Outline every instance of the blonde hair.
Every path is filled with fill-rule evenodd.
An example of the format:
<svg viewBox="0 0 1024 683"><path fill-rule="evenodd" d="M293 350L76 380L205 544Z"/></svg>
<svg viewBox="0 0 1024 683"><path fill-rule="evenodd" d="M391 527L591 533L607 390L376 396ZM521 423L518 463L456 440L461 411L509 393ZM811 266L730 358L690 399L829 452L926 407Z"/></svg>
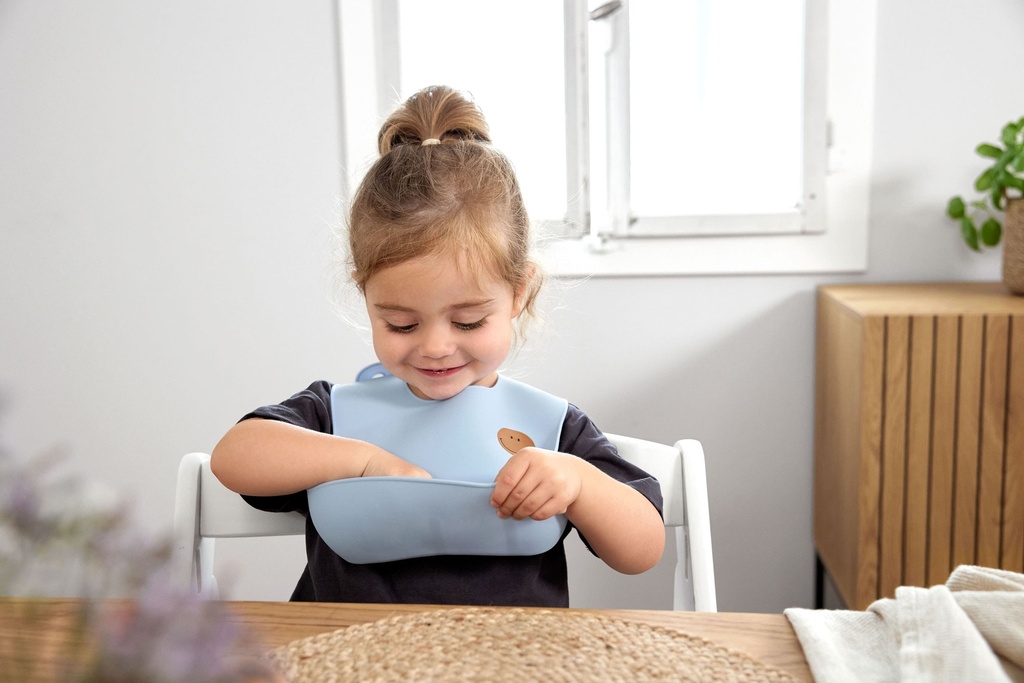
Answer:
<svg viewBox="0 0 1024 683"><path fill-rule="evenodd" d="M448 86L431 86L412 95L385 121L378 135L379 158L371 167L356 192L349 214L348 235L351 276L362 293L373 274L414 258L430 255L452 255L461 263L476 269L490 268L493 273L507 282L520 297L524 317L532 317L543 276L530 255L531 242L529 221L511 162L491 144L488 126L478 106Z"/></svg>

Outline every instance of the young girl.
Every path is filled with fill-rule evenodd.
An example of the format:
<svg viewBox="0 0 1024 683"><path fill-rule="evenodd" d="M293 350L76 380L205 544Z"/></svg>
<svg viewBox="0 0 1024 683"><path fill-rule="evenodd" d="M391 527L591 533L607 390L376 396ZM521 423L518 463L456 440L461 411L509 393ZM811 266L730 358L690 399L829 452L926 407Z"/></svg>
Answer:
<svg viewBox="0 0 1024 683"><path fill-rule="evenodd" d="M532 556L435 555L367 564L350 564L327 546L313 524L307 521L307 564L291 599L313 601L568 606L568 591L563 538L574 526L597 556L620 573L642 573L659 561L664 543L660 489L655 479L620 458L613 446L578 407L500 375L522 320L532 314L542 276L530 258L528 220L511 163L491 145L487 125L476 106L449 87L429 87L410 97L383 125L378 140L380 155L356 193L349 218L349 241L352 276L365 299L376 357L393 377L346 385L316 382L280 404L262 407L247 415L225 435L212 452L211 465L216 477L258 509L309 513L306 490L324 482L352 477L393 476L494 481L490 513L502 518L545 520L559 514L569 519L565 532L551 550ZM470 419L455 422L455 434L432 417L455 405L485 406ZM445 457L426 468L417 466L412 445L426 442ZM493 428L515 418L513 413L540 427L540 436ZM471 441L473 457L446 461L448 449Z"/></svg>

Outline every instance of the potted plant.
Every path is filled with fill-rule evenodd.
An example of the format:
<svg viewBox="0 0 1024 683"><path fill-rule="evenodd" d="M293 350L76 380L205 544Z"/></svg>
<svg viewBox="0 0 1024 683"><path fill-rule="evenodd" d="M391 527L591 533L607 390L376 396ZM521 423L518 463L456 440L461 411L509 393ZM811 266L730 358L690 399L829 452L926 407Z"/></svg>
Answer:
<svg viewBox="0 0 1024 683"><path fill-rule="evenodd" d="M972 250L981 251L982 247L995 247L1002 241L1004 246L1003 261L1003 279L1010 290L1017 294L1024 294L1024 117L1004 125L1001 134L1001 144L983 143L976 148L976 153L992 163L979 175L974 184L974 189L983 195L968 204L960 195L950 198L947 207L947 216L959 222L962 239Z"/></svg>

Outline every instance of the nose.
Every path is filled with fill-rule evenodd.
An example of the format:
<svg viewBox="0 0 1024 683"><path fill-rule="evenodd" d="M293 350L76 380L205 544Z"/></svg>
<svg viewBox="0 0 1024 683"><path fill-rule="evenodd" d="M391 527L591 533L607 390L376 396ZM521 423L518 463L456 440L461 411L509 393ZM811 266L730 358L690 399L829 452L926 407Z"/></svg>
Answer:
<svg viewBox="0 0 1024 683"><path fill-rule="evenodd" d="M424 358L439 359L444 358L453 354L456 347L452 333L448 326L439 324L430 326L423 330L419 346L419 352Z"/></svg>

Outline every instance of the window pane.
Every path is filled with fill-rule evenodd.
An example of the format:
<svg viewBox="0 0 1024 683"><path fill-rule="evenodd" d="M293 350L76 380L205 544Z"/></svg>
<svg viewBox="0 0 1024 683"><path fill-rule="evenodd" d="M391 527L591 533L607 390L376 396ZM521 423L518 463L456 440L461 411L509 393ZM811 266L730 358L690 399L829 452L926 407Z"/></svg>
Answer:
<svg viewBox="0 0 1024 683"><path fill-rule="evenodd" d="M402 100L426 85L445 84L470 93L483 111L490 126L494 143L514 163L532 219L560 219L565 215L566 195L563 41L563 4L549 0L521 0L513 4L484 2L477 0L445 0L441 1L401 0L399 4Z"/></svg>
<svg viewBox="0 0 1024 683"><path fill-rule="evenodd" d="M643 216L777 212L792 208L801 202L803 166L803 105L804 5L802 0L694 0L666 3L653 0L631 0L630 7L631 188L633 213Z"/></svg>

